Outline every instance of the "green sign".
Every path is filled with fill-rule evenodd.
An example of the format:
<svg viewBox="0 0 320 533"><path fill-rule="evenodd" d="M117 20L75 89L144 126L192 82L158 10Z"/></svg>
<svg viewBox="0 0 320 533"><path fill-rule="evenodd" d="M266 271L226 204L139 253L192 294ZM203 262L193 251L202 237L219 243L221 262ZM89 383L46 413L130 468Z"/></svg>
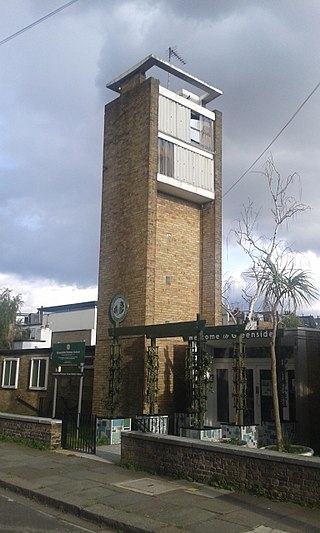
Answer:
<svg viewBox="0 0 320 533"><path fill-rule="evenodd" d="M84 362L85 352L85 342L73 342L71 343L61 343L53 344L52 349L52 362L53 366L58 367L73 366L78 366Z"/></svg>
<svg viewBox="0 0 320 533"><path fill-rule="evenodd" d="M205 327L203 331L203 335L202 337L203 341L208 341L217 340L221 341L232 340L236 340L240 337L245 340L248 339L271 339L273 335L273 329L266 329L246 330L244 324L239 325ZM277 329L277 337L283 336L283 329ZM189 336L187 340L195 340L198 338L195 336Z"/></svg>

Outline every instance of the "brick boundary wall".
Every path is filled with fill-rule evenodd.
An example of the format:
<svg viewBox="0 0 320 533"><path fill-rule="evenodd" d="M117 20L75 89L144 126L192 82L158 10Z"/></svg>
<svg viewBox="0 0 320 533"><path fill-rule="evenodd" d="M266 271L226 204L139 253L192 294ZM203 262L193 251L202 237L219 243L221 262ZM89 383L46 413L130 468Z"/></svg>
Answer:
<svg viewBox="0 0 320 533"><path fill-rule="evenodd" d="M46 445L51 449L56 449L61 447L61 439L62 421L46 418L18 415L16 414L0 413L0 435L5 435L17 439L35 440Z"/></svg>
<svg viewBox="0 0 320 533"><path fill-rule="evenodd" d="M284 501L290 501L304 505L320 507L320 458L297 456L282 453L228 445L217 443L207 443L191 439L135 432L121 434L121 460L150 473L177 478L191 479L197 482L228 489L234 489Z"/></svg>

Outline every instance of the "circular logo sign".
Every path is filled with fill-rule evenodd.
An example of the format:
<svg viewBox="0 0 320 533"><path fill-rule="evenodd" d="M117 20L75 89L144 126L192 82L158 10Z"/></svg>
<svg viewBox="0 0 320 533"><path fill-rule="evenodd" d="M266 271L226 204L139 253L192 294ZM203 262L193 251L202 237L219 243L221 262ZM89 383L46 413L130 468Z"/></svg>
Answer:
<svg viewBox="0 0 320 533"><path fill-rule="evenodd" d="M110 316L112 321L117 323L118 322L122 322L125 318L127 314L129 306L127 301L125 297L121 294L117 294L112 300L110 306Z"/></svg>

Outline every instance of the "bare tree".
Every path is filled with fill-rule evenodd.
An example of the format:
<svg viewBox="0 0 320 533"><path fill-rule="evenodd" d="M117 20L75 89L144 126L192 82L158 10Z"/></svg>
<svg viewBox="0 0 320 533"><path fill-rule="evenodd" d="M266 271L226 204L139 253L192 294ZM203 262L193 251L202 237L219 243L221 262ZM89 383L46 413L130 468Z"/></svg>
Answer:
<svg viewBox="0 0 320 533"><path fill-rule="evenodd" d="M253 202L249 200L242 212L236 228L233 232L237 241L250 260L250 268L244 274L246 285L243 291L243 296L248 305L248 322L252 321L255 307L259 298L264 298L264 302L271 314L273 333L270 346L272 389L277 448L281 450L283 445L278 392L276 356L276 338L279 321L279 313L283 312L286 305L293 304L295 313L298 305L309 302L317 296L317 291L311 282L306 272L296 268L295 263L295 255L286 242L280 239L280 230L298 214L307 211L309 207L296 198L292 192L299 180L299 176L295 173L283 179L275 167L272 155L266 161L264 173L266 179L271 201L269 225L271 229L268 235L258 233L258 226L261 210L255 211Z"/></svg>
<svg viewBox="0 0 320 533"><path fill-rule="evenodd" d="M230 293L232 286L234 282L231 276L229 278L224 281L222 291L222 308L228 315L233 323L233 324L237 324L237 320L235 314L235 310L230 300Z"/></svg>
<svg viewBox="0 0 320 533"><path fill-rule="evenodd" d="M266 162L263 174L266 179L271 202L269 224L271 228L269 235L258 233L258 223L261 217L261 209L255 212L253 201L249 199L247 205L243 206L242 212L236 228L232 230L237 242L248 257L251 264L249 269L244 275L246 284L243 290L243 297L248 306L248 320L252 321L255 306L262 292L261 276L269 258L274 259L287 253L291 250L286 243L280 239L279 234L284 225L289 223L297 214L308 210L309 206L296 199L292 191L299 183L299 175L295 173L283 178L275 167L271 154Z"/></svg>

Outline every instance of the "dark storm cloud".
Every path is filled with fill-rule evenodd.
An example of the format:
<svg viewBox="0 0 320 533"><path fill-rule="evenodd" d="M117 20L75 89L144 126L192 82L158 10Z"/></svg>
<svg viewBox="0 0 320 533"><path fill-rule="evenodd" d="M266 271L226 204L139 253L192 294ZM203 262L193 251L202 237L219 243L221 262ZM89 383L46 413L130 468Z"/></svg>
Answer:
<svg viewBox="0 0 320 533"><path fill-rule="evenodd" d="M0 220L2 248L7 251L1 255L0 268L1 272L11 272L32 278L36 276L54 279L62 283L78 282L79 286L95 284L97 279L100 187L101 136L102 110L96 105L95 72L92 41L82 48L77 41L82 30L84 37L90 37L84 24L67 18L49 21L8 44L0 49L0 62L6 73L2 86L2 108L0 116L0 125L2 142L0 164L0 189L1 195ZM25 21L30 22L30 13L35 16L34 2L29 2L30 11L25 11ZM19 24L24 24L20 15Z"/></svg>
<svg viewBox="0 0 320 533"><path fill-rule="evenodd" d="M167 47L178 43L178 51L187 63L185 69L223 90L225 94L214 103L223 113L224 135L224 192L228 189L266 147L293 114L318 81L315 67L313 50L317 50L319 41L317 28L320 14L318 5L314 2L303 4L291 1L275 2L186 2L165 0L156 2L124 2L119 9L117 21L125 15L126 9L135 13L137 26L127 27L129 17L124 23L124 32L108 32L100 63L100 70L105 82L150 52L164 56ZM311 189L318 172L314 166L317 160L318 148L317 133L320 99L319 90L270 149L278 169L284 175L296 172L300 173L304 201L312 206L317 205L319 192ZM250 172L235 189L226 195L224 204L225 230L232 226L235 214L239 215L242 204L250 197L257 203L257 210L265 201L267 190L263 176ZM295 226L292 235L288 228L288 239L293 239L301 250L318 249L317 231L308 232L308 238L304 238L300 225L300 238ZM255 165L255 170L262 170L268 153ZM140 5L150 6L149 16L146 21ZM118 51L114 57L107 52L113 48ZM139 38L134 38L139 26ZM308 217L303 222L308 228ZM310 157L314 167L310 169Z"/></svg>
<svg viewBox="0 0 320 533"><path fill-rule="evenodd" d="M222 90L224 94L211 104L223 112L223 179L225 192L266 147L318 82L316 57L319 44L320 7L317 1L300 2L289 0L248 1L178 0L80 1L63 12L0 48L0 64L2 75L0 122L1 143L0 148L0 235L3 249L8 251L0 258L0 270L28 276L42 276L62 282L75 282L81 285L97 283L100 202L103 104L116 96L105 88L106 83L151 53L166 59L169 46L175 46L186 62L184 69ZM302 252L311 250L320 255L318 242L320 193L318 184L320 168L318 141L318 120L320 108L320 91L317 91L295 119L274 144L271 149L278 170L285 175L297 171L301 177L302 200L313 208L297 223L287 230L287 240ZM263 205L260 225L267 229L266 188L262 174L251 172L224 199L224 231L226 237L247 198L252 198L258 208ZM4 37L47 13L42 0L27 0L22 8L18 0L3 4ZM265 155L255 167L255 171L263 170ZM50 2L51 11L60 6L62 2ZM170 88L176 89L175 82L172 78Z"/></svg>

